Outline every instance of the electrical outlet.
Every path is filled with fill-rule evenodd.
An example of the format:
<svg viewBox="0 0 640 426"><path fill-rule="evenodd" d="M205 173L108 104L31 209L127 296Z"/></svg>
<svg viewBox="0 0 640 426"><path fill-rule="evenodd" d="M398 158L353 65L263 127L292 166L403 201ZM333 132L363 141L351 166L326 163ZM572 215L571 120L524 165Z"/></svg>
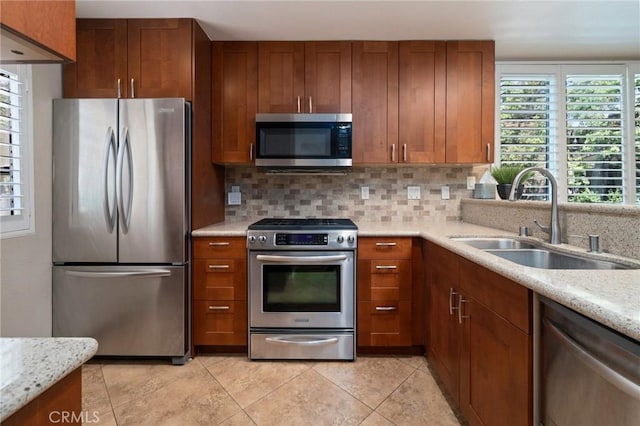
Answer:
<svg viewBox="0 0 640 426"><path fill-rule="evenodd" d="M362 186L361 189L361 199L364 200L369 199L369 187L367 186Z"/></svg>
<svg viewBox="0 0 640 426"><path fill-rule="evenodd" d="M449 200L450 198L450 188L447 186L441 186L441 199L444 200Z"/></svg>
<svg viewBox="0 0 640 426"><path fill-rule="evenodd" d="M474 190L475 188L476 179L475 176L468 176L466 180L466 186L467 190Z"/></svg>
<svg viewBox="0 0 640 426"><path fill-rule="evenodd" d="M233 192L233 191L228 193L228 205L241 205L241 193L238 191Z"/></svg>
<svg viewBox="0 0 640 426"><path fill-rule="evenodd" d="M418 200L422 197L421 196L420 186L408 186L407 189L407 194L408 200Z"/></svg>

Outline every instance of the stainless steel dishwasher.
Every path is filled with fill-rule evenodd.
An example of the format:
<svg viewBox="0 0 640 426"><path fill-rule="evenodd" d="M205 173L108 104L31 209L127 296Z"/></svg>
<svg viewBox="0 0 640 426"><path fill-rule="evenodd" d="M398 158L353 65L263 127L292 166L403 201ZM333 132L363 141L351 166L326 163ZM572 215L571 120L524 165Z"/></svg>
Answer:
<svg viewBox="0 0 640 426"><path fill-rule="evenodd" d="M640 417L640 345L638 341L622 335L551 300L541 297L541 317L542 321L541 336L541 423L546 426L582 426L597 425L636 426Z"/></svg>

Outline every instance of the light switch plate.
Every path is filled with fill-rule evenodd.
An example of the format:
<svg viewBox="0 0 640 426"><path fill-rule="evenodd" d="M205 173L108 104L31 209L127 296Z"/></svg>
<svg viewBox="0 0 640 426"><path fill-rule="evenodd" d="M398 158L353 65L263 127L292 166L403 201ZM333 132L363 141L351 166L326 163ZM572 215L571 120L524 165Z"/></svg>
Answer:
<svg viewBox="0 0 640 426"><path fill-rule="evenodd" d="M407 189L407 194L408 200L418 200L422 197L421 196L420 186L408 186Z"/></svg>
<svg viewBox="0 0 640 426"><path fill-rule="evenodd" d="M239 192L229 192L228 195L228 205L241 205L241 193Z"/></svg>
<svg viewBox="0 0 640 426"><path fill-rule="evenodd" d="M367 186L363 186L359 189L361 189L361 199L364 200L369 199L369 187Z"/></svg>
<svg viewBox="0 0 640 426"><path fill-rule="evenodd" d="M441 186L441 199L444 200L449 200L450 198L450 188L447 186Z"/></svg>

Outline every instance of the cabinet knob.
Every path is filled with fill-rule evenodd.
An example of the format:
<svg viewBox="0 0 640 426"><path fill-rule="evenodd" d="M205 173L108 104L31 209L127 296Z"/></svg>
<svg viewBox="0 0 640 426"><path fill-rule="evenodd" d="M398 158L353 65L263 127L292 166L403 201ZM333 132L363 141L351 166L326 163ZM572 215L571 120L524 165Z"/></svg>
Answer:
<svg viewBox="0 0 640 426"><path fill-rule="evenodd" d="M135 93L134 78L132 78L130 84L130 96L131 98L135 98Z"/></svg>
<svg viewBox="0 0 640 426"><path fill-rule="evenodd" d="M117 98L121 99L119 98L123 97L121 95L121 79L118 78L117 81Z"/></svg>
<svg viewBox="0 0 640 426"><path fill-rule="evenodd" d="M313 97L309 96L309 113L312 113L313 111L312 98Z"/></svg>

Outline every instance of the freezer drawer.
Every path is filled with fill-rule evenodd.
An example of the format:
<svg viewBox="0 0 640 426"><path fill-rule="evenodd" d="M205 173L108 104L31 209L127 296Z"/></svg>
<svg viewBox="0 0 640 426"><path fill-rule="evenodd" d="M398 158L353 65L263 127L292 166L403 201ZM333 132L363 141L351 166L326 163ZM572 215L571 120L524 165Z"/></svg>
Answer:
<svg viewBox="0 0 640 426"><path fill-rule="evenodd" d="M181 357L188 351L187 314L187 266L153 266L149 267L131 266L53 266L53 337L94 337L99 343L97 355L122 356L158 356Z"/></svg>

